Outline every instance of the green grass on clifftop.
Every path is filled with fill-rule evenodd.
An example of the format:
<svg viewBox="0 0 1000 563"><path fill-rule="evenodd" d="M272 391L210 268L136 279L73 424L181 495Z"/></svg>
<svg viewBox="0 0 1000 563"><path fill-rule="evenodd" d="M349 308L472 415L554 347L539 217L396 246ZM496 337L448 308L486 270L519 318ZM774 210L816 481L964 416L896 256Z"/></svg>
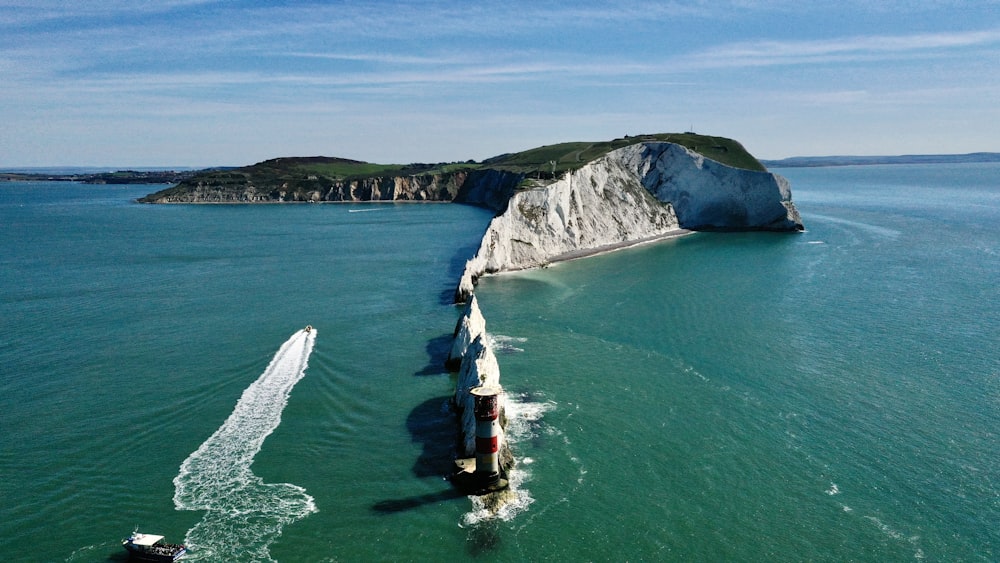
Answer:
<svg viewBox="0 0 1000 563"><path fill-rule="evenodd" d="M700 135L693 133L665 133L635 136L628 136L610 141L598 142L573 142L544 146L512 154L501 155L484 161L482 166L486 167L531 174L538 171L558 174L563 171L575 169L614 150L645 141L660 141L676 143L711 159L733 167L752 170L764 171L765 167L744 149L742 145L732 139Z"/></svg>

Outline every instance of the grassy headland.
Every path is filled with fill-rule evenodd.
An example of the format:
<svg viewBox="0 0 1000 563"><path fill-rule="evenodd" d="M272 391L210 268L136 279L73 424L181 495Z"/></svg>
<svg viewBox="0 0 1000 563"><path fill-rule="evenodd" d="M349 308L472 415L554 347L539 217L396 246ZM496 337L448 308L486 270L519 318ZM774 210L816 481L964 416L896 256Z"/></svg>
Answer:
<svg viewBox="0 0 1000 563"><path fill-rule="evenodd" d="M375 178L410 177L436 177L447 183L454 174L493 170L518 174L527 178L548 179L579 168L613 150L641 142L662 141L680 144L709 158L736 168L762 171L766 168L736 141L726 138L701 135L689 132L630 136L602 142L571 142L539 147L520 152L500 155L480 162L472 161L443 163L379 164L334 157L286 157L272 159L241 168L203 171L183 180L175 186L140 199L144 202L166 201L190 192L199 187L209 186L214 190L240 192L250 187L271 201L307 201L312 197L307 194L326 193L335 186Z"/></svg>

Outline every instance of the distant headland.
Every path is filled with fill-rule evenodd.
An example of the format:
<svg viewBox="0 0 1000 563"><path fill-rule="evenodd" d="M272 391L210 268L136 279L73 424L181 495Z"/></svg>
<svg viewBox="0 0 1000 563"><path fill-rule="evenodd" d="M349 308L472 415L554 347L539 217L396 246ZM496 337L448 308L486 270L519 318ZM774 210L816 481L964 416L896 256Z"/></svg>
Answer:
<svg viewBox="0 0 1000 563"><path fill-rule="evenodd" d="M675 143L715 161L740 169L766 171L765 167L735 140L691 133L661 133L647 135L627 136L609 141L589 142L570 142L544 146L514 153L506 153L478 162L473 160L437 163L379 164L343 158L322 156L277 158L238 168L208 170L186 177L175 186L138 199L144 203L253 203L308 202L411 201L474 203L496 208L503 206L518 184L527 180L543 181L557 178L568 172L576 170L614 150L643 142L666 142Z"/></svg>
<svg viewBox="0 0 1000 563"><path fill-rule="evenodd" d="M38 181L61 182L76 182L90 184L175 184L185 180L205 171L193 169L163 169L159 168L143 169L110 170L106 168L76 167L44 167L40 168L19 168L0 170L0 181Z"/></svg>
<svg viewBox="0 0 1000 563"><path fill-rule="evenodd" d="M516 491L487 489L492 474L505 474L517 463L505 440L503 402L494 418L501 426L485 440L476 389L488 388L487 394L503 393L499 363L488 342L485 319L479 309L474 291L478 280L488 274L543 267L553 263L683 235L695 230L758 230L796 232L804 229L787 180L766 170L734 140L683 135L681 144L671 135L644 136L595 145L558 145L494 159L485 165L505 167L471 171L459 187L459 194L496 210L475 254L468 259L454 294L454 302L467 304L457 324L447 365L458 372L454 403L461 422L460 456L462 472L456 473L456 484L471 482L487 491L482 502L491 511L499 510L516 496ZM469 478L466 461L474 454L476 469ZM480 459L491 460L490 472L479 472ZM468 179L474 174L487 174L476 180Z"/></svg>

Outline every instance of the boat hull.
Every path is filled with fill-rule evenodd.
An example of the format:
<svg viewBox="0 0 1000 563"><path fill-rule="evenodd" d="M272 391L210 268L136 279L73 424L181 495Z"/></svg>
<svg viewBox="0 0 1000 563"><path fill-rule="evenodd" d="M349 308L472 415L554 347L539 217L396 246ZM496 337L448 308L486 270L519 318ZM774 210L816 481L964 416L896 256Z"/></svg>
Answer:
<svg viewBox="0 0 1000 563"><path fill-rule="evenodd" d="M143 561L169 563L180 559L186 552L186 547L181 545L171 544L158 544L154 546L140 546L129 543L125 541L122 546L130 553L130 560L135 561Z"/></svg>

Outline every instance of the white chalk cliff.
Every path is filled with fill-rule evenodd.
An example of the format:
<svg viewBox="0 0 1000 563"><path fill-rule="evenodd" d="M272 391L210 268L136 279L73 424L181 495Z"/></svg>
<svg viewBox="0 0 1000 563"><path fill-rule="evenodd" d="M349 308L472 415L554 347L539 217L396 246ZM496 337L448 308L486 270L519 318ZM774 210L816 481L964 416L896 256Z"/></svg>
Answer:
<svg viewBox="0 0 1000 563"><path fill-rule="evenodd" d="M547 184L531 185L529 181L511 197L505 210L491 221L475 257L468 261L456 292L456 302L463 302L471 296L477 279L483 274L538 267L554 261L588 253L663 237L684 229L759 230L793 231L802 229L801 221L792 201L789 183L783 178L771 173L734 168L709 159L678 144L666 142L644 142L617 149Z"/></svg>
<svg viewBox="0 0 1000 563"><path fill-rule="evenodd" d="M643 143L623 148L606 156L621 159L623 166L635 171L643 186L659 200L672 205L682 228L690 229L755 230L790 231L802 230L801 219L791 200L791 191L788 181L779 175L763 171L754 171L727 166L677 144L669 143Z"/></svg>

